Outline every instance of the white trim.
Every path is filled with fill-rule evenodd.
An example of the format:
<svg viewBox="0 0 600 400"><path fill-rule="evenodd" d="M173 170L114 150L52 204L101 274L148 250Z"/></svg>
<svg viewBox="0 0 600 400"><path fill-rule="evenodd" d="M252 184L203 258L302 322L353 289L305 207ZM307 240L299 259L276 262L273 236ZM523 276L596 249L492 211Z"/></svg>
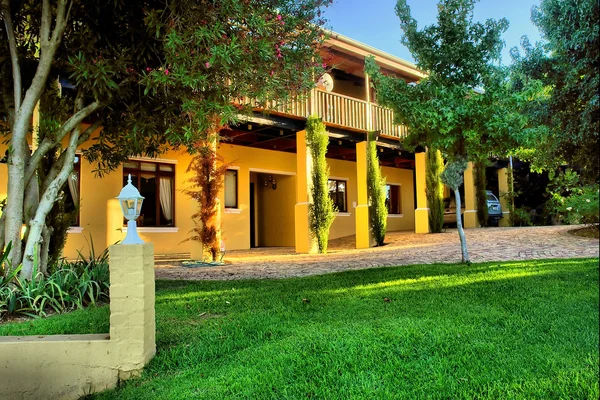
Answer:
<svg viewBox="0 0 600 400"><path fill-rule="evenodd" d="M273 170L254 168L249 168L250 173L251 172L266 173L276 175L296 176L296 172L290 172Z"/></svg>
<svg viewBox="0 0 600 400"><path fill-rule="evenodd" d="M296 203L296 205L308 205L311 203L309 202L300 202Z"/></svg>
<svg viewBox="0 0 600 400"><path fill-rule="evenodd" d="M415 211L430 211L430 209L428 208L419 208L415 209Z"/></svg>
<svg viewBox="0 0 600 400"><path fill-rule="evenodd" d="M398 186L402 187L402 184L401 183L391 182L387 182L386 180L386 185Z"/></svg>
<svg viewBox="0 0 600 400"><path fill-rule="evenodd" d="M224 208L224 214L239 214L243 211L239 208Z"/></svg>
<svg viewBox="0 0 600 400"><path fill-rule="evenodd" d="M349 181L349 178L345 177L341 177L329 176L328 179L331 180L339 180L347 182Z"/></svg>
<svg viewBox="0 0 600 400"><path fill-rule="evenodd" d="M157 158L143 157L129 157L128 159L132 161L151 162L155 163L172 164L178 164L178 160L168 159Z"/></svg>
<svg viewBox="0 0 600 400"><path fill-rule="evenodd" d="M234 170L239 171L240 169L240 167L238 166L229 166L228 165L227 170Z"/></svg>
<svg viewBox="0 0 600 400"><path fill-rule="evenodd" d="M335 216L343 216L341 217L351 216L352 214L348 212L337 212L336 211Z"/></svg>
<svg viewBox="0 0 600 400"><path fill-rule="evenodd" d="M404 216L404 214L388 214L387 218L403 218Z"/></svg>
<svg viewBox="0 0 600 400"><path fill-rule="evenodd" d="M139 227L138 226L137 231L141 233L176 233L180 230L179 229L178 227ZM122 227L120 232L127 233L127 227Z"/></svg>
<svg viewBox="0 0 600 400"><path fill-rule="evenodd" d="M84 228L80 226L72 226L68 228L67 233L70 234L80 234L83 232Z"/></svg>

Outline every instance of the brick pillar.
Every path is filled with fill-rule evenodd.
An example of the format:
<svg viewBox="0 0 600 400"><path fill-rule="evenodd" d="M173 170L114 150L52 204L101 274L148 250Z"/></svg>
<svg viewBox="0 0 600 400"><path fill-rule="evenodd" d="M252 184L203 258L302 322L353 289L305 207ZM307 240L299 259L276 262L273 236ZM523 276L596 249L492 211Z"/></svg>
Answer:
<svg viewBox="0 0 600 400"><path fill-rule="evenodd" d="M367 141L356 143L356 158L357 180L357 205L355 211L355 222L356 230L355 235L356 249L369 248L373 243L373 236L370 228L368 202L367 179Z"/></svg>
<svg viewBox="0 0 600 400"><path fill-rule="evenodd" d="M155 338L155 302L154 247L152 243L129 245L113 245L109 247L110 283L110 341L115 343L115 349L120 360L120 369L119 374L122 379L135 375L145 366L156 353Z"/></svg>
<svg viewBox="0 0 600 400"><path fill-rule="evenodd" d="M467 168L464 173L464 196L465 194L464 228L475 228L480 226L477 215L476 190L474 178L473 163L469 162ZM458 209L457 211L457 219L458 217Z"/></svg>
<svg viewBox="0 0 600 400"><path fill-rule="evenodd" d="M312 165L312 159L309 151L307 147L306 136L306 130L296 132L296 144L297 148L296 155L297 159L296 178L296 194L295 217L295 251L298 253L316 253L318 248L316 241L311 235L309 227L309 205L311 200L309 190L311 182L311 176L310 172Z"/></svg>
<svg viewBox="0 0 600 400"><path fill-rule="evenodd" d="M508 179L509 168L502 168L497 171L498 178L499 194L499 199L501 204L503 217L499 222L499 226L506 227L510 226L510 214L508 200L503 194L509 193L510 191Z"/></svg>
<svg viewBox="0 0 600 400"><path fill-rule="evenodd" d="M415 153L415 185L417 206L415 210L415 233L429 233L429 211L426 194L426 152L421 152L419 153Z"/></svg>

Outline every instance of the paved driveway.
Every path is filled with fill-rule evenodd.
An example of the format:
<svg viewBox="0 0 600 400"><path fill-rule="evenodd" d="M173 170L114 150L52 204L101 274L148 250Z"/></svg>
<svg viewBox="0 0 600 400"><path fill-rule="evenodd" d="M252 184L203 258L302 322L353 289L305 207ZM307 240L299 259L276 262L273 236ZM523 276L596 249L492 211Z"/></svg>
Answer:
<svg viewBox="0 0 600 400"><path fill-rule="evenodd" d="M322 255L296 254L292 248L262 248L228 252L224 259L227 265L216 267L183 267L179 261L160 261L157 256L156 271L156 279L220 280L282 278L322 274L332 272L378 267L427 263L453 263L461 261L460 244L456 228L443 233L437 234L417 234L410 232L388 232L385 246L361 250L354 249L354 237L347 237L330 241L328 254ZM520 260L554 258L599 257L599 239L584 238L568 233L574 226L548 226L541 227L497 228L471 229L465 230L471 262Z"/></svg>

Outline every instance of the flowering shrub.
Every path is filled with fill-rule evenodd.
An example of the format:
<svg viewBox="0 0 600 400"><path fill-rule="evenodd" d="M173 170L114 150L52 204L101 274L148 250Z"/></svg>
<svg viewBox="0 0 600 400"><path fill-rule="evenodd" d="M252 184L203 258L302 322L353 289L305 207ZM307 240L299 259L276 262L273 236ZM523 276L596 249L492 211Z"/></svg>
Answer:
<svg viewBox="0 0 600 400"><path fill-rule="evenodd" d="M571 170L567 170L559 175L549 187L550 197L549 204L549 209L559 218L564 222L568 224L584 224L593 226L598 230L599 218L599 185L593 184L583 186L579 184L579 175Z"/></svg>
<svg viewBox="0 0 600 400"><path fill-rule="evenodd" d="M598 229L599 219L599 190L598 185L587 185L575 191L569 196L565 198L563 216L565 222L572 224L577 224L581 223L594 226Z"/></svg>

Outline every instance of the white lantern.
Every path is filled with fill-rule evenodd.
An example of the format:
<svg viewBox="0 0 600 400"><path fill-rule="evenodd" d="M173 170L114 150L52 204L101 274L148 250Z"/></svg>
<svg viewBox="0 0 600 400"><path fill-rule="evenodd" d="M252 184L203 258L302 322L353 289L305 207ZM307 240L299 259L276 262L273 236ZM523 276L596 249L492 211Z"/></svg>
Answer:
<svg viewBox="0 0 600 400"><path fill-rule="evenodd" d="M127 234L125 238L120 244L140 244L144 243L137 233L137 227L136 220L140 215L142 205L144 197L139 192L131 182L131 176L129 173L127 185L123 187L118 197L116 197L119 201L123 215L128 220L127 229Z"/></svg>

